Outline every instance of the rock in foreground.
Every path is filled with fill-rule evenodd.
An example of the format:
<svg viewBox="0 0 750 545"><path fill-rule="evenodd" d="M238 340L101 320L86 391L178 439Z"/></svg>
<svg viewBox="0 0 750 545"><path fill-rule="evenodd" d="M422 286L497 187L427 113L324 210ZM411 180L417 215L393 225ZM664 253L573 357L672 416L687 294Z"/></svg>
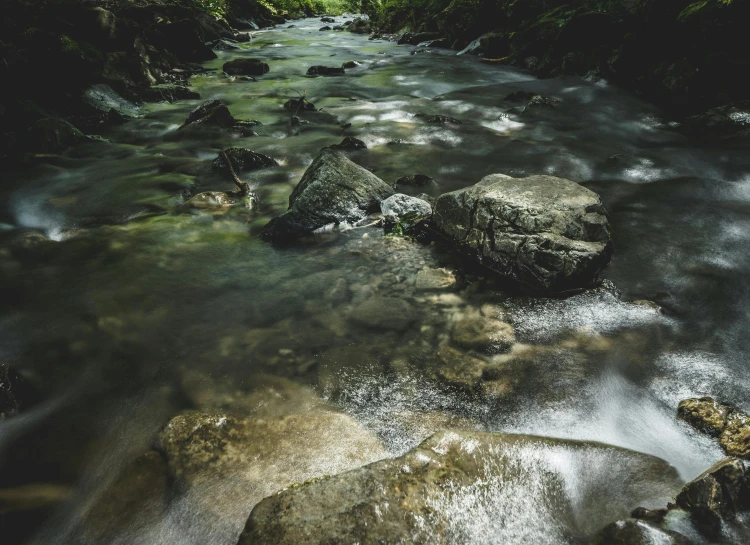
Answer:
<svg viewBox="0 0 750 545"><path fill-rule="evenodd" d="M613 250L608 217L598 195L576 183L565 179L541 175L518 179L499 174L486 177L474 186L442 195L437 200L432 221L441 233L456 245L458 250L474 258L482 265L506 277L539 291L554 292L591 286L598 274L609 262Z"/></svg>
<svg viewBox="0 0 750 545"><path fill-rule="evenodd" d="M573 542L582 536L591 534L641 501L666 501L679 487L679 480L673 468L657 458L606 445L518 435L449 431L436 433L418 447L399 458L383 460L368 466L281 492L265 499L256 506L239 541L239 545L346 543L530 543ZM602 503L600 495L605 493L616 501ZM575 489L575 498L568 494Z"/></svg>
<svg viewBox="0 0 750 545"><path fill-rule="evenodd" d="M288 243L304 235L331 224L354 223L362 220L370 213L379 210L381 201L393 194L393 189L380 179L365 169L357 165L341 154L332 150L323 150L308 169L290 197L289 210L266 225L261 234L264 239L278 243Z"/></svg>

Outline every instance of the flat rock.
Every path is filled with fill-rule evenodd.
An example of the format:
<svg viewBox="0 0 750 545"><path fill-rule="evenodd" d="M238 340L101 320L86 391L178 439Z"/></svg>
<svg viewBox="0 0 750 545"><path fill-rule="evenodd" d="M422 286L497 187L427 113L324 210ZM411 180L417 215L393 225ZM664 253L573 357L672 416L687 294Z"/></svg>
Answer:
<svg viewBox="0 0 750 545"><path fill-rule="evenodd" d="M353 309L350 315L351 319L361 325L378 329L401 331L408 329L410 325L416 321L417 317L416 309L409 303L399 298L391 297L374 296Z"/></svg>
<svg viewBox="0 0 750 545"><path fill-rule="evenodd" d="M443 431L433 435L419 446L398 458L388 459L345 473L283 491L265 499L253 509L238 545L310 545L324 543L358 543L362 545L385 543L445 544L456 543L561 543L578 541L580 536L591 535L606 524L628 514L633 505L648 501L665 502L681 485L676 471L664 461L650 456L607 445L529 436L461 431ZM600 495L605 493L615 501L603 503Z"/></svg>
<svg viewBox="0 0 750 545"><path fill-rule="evenodd" d="M432 220L437 229L462 252L477 260L482 265L508 278L537 290L552 292L591 286L611 258L612 246L608 217L598 195L576 183L565 179L542 175L518 179L499 174L486 177L474 186L441 195L437 200Z"/></svg>
<svg viewBox="0 0 750 545"><path fill-rule="evenodd" d="M320 400L317 404L306 401L313 394L287 381L279 380L250 394L255 404L245 403L243 413L209 411L184 413L173 418L160 433L159 442L180 501L188 505L195 518L195 530L204 532L211 529L204 542L235 543L245 520L255 504L264 497L284 488L312 479L353 469L382 458L386 455L379 440L350 417L335 410Z"/></svg>
<svg viewBox="0 0 750 545"><path fill-rule="evenodd" d="M368 214L379 210L381 201L393 194L392 188L373 174L354 163L342 154L333 150L323 150L308 169L290 197L289 210L266 225L260 235L267 240L279 243L290 242L304 235L331 224L353 223L363 220Z"/></svg>
<svg viewBox="0 0 750 545"><path fill-rule="evenodd" d="M456 278L454 273L444 268L424 268L417 273L415 286L419 290L443 290L451 288L456 285Z"/></svg>

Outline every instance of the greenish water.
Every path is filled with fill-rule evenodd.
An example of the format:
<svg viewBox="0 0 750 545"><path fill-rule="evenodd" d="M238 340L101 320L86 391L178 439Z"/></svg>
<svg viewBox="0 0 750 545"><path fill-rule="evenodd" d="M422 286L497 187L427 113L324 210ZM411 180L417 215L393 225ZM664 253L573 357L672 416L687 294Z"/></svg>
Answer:
<svg viewBox="0 0 750 545"><path fill-rule="evenodd" d="M74 526L123 467L151 447L154 435L172 416L192 406L183 388L187 374L249 390L258 374L281 376L309 386L377 434L391 455L402 454L432 430L397 416L443 412L477 428L599 441L659 456L675 466L683 479L691 479L723 455L718 447L674 418L680 398L711 394L750 409L747 362L749 314L750 160L743 149L699 146L683 137L651 106L605 83L572 78L539 80L524 72L439 50L411 55L414 49L343 32L319 32L317 21L304 20L294 28L258 32L244 52L219 52L209 69L241 55L263 58L272 70L256 82L233 80L217 73L190 79L202 100L143 106L143 116L102 134L110 143L92 142L3 175L0 244L0 360L18 367L41 392L42 402L0 424L0 489L47 482L71 490L68 499L53 508L2 522L16 535L9 543L74 543ZM321 147L338 143L344 135L360 137L370 147L349 157L389 183L414 172L433 176L443 193L475 183L488 174L553 174L575 180L600 193L613 221L616 257L604 276L623 293L621 299L604 290L565 299L531 300L513 295L437 248L383 237L377 227L320 237L293 248L276 249L255 238L264 223L286 209L288 196ZM512 392L500 399L474 398L439 384L432 369L434 354L458 314L488 304L503 306L521 344L532 346L512 371L517 378ZM233 190L230 179L211 171L210 162L228 146L242 146L278 159L280 166L242 175L258 195L258 210L190 211L181 206L192 193ZM191 110L203 100L225 100L235 118L261 120L258 137L240 138L223 131L175 132ZM374 294L405 299L417 310L413 324L401 331L364 327L350 319L350 310ZM447 267L458 272L451 302L415 289L414 278L423 267ZM560 99L557 107L516 116L502 97L521 89ZM295 136L282 103L302 93L319 108ZM181 523L173 510L170 531L160 533L162 543L199 543L207 537L206 529ZM351 59L363 64L340 77L305 78L309 65L338 66ZM413 116L418 113L453 115L462 125L428 125ZM142 543L154 536L137 527L122 532L120 543ZM642 299L658 302L664 313L624 302Z"/></svg>

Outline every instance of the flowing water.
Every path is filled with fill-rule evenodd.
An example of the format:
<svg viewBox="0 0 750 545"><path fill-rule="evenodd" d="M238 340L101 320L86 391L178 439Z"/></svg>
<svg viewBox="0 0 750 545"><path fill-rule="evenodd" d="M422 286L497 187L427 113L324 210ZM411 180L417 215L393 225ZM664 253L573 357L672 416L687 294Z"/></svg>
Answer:
<svg viewBox="0 0 750 545"><path fill-rule="evenodd" d="M210 69L240 55L265 59L272 70L256 82L233 80L217 72L190 79L201 100L143 106L142 116L102 134L110 143L91 142L4 175L0 213L0 360L21 370L42 394L33 407L0 423L0 490L33 486L61 500L46 507L3 516L4 543L75 543L75 526L91 510L101 494L134 459L151 448L155 434L173 416L195 405L185 390L186 376L249 390L260 376L280 376L308 386L381 438L389 455L400 455L436 429L430 419L491 431L505 431L603 442L664 458L688 481L723 456L718 446L674 418L682 398L711 394L749 410L750 288L750 156L726 144L707 146L688 140L653 106L605 82L570 77L539 80L526 72L443 50L424 51L345 32L319 32L320 21L304 20L260 33L240 51L220 52ZM286 209L288 196L321 147L338 143L344 135L362 139L369 148L348 155L387 182L422 172L438 180L433 195L474 184L487 174L551 174L578 181L600 194L612 220L615 250L605 288L561 299L533 299L512 294L438 248L384 237L377 227L327 235L291 248L274 248L256 238L263 224ZM512 392L499 399L470 397L435 381L429 362L457 315L489 303L502 308L524 347ZM258 195L259 210L193 211L181 207L190 193L232 190L231 180L211 171L210 162L228 146L242 146L276 158L281 166L243 175ZM119 543L229 543L237 536L188 523L191 513L175 499L155 527L134 520L117 533ZM349 310L374 294L400 297L412 303L418 317L405 331L363 327L349 319ZM225 101L236 118L261 120L257 137L239 137L223 131L175 132L199 102L215 98ZM606 466L560 472L625 516L634 505L620 505L616 490L606 493ZM444 267L457 271L458 287L449 296L417 292L413 278L422 267ZM555 106L519 112L501 98L520 89L558 100ZM282 103L303 94L320 109L296 132ZM311 65L339 66L350 59L363 64L340 77L305 77ZM528 527L535 518L532 500L528 511L514 507L515 527ZM431 126L417 113L449 115L463 123ZM663 311L627 302L653 300ZM550 527L547 543L566 542ZM499 494L491 502L515 500Z"/></svg>

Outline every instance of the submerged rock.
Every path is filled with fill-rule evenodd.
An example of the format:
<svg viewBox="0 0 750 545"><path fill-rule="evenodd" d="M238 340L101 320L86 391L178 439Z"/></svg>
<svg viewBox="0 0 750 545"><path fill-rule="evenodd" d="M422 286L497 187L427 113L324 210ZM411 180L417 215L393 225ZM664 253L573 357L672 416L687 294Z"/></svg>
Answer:
<svg viewBox="0 0 750 545"><path fill-rule="evenodd" d="M469 355L449 346L443 346L437 351L438 364L436 368L437 376L443 381L449 385L460 388L469 393L475 393L479 386L488 364L484 361Z"/></svg>
<svg viewBox="0 0 750 545"><path fill-rule="evenodd" d="M225 73L229 75L259 76L269 72L270 69L268 64L258 59L246 58L238 58L224 64L222 68Z"/></svg>
<svg viewBox="0 0 750 545"><path fill-rule="evenodd" d="M345 69L342 67L330 67L317 65L309 68L306 75L313 76L332 76L341 75L345 74Z"/></svg>
<svg viewBox="0 0 750 545"><path fill-rule="evenodd" d="M538 543L551 541L568 542L575 536L589 535L608 522L629 511L630 506L648 500L667 498L680 486L677 474L666 462L650 456L606 445L528 436L445 430L434 435L400 458L388 459L348 472L280 492L263 500L252 511L238 545L346 543L411 543L422 544L495 542L500 543ZM602 502L602 493L614 501Z"/></svg>
<svg viewBox="0 0 750 545"><path fill-rule="evenodd" d="M230 172L223 155L228 157L232 164L232 166L236 173L261 169L270 167L279 166L279 162L269 156L255 152L244 148L235 147L224 150L212 163L212 168L219 171L229 174Z"/></svg>
<svg viewBox="0 0 750 545"><path fill-rule="evenodd" d="M280 243L289 242L330 224L354 223L362 220L370 213L378 210L382 201L394 192L387 184L365 169L354 163L340 153L332 150L323 150L308 169L290 197L289 210L266 225L260 235L267 240Z"/></svg>
<svg viewBox="0 0 750 545"><path fill-rule="evenodd" d="M508 278L537 290L552 292L591 286L611 258L612 246L609 222L606 212L597 194L572 181L543 175L519 179L500 174L487 176L474 186L442 195L437 199L432 222L462 252L474 258L482 265Z"/></svg>
<svg viewBox="0 0 750 545"><path fill-rule="evenodd" d="M515 335L513 327L509 324L492 317L482 315L479 311L468 313L460 320L455 323L451 331L451 340L456 344L468 349L492 353L499 353L508 351L515 342Z"/></svg>
<svg viewBox="0 0 750 545"><path fill-rule="evenodd" d="M350 316L353 321L364 326L382 330L404 331L410 327L416 320L418 316L416 309L408 302L396 297L390 297L374 296L353 309Z"/></svg>
<svg viewBox="0 0 750 545"><path fill-rule="evenodd" d="M241 206L248 209L255 209L256 199L254 195L244 195L239 192L230 192L209 191L198 194L189 199L184 205L189 208L216 210L221 210Z"/></svg>
<svg viewBox="0 0 750 545"><path fill-rule="evenodd" d="M444 290L455 286L456 282L456 278L452 271L442 268L425 268L417 272L415 286L417 290Z"/></svg>

